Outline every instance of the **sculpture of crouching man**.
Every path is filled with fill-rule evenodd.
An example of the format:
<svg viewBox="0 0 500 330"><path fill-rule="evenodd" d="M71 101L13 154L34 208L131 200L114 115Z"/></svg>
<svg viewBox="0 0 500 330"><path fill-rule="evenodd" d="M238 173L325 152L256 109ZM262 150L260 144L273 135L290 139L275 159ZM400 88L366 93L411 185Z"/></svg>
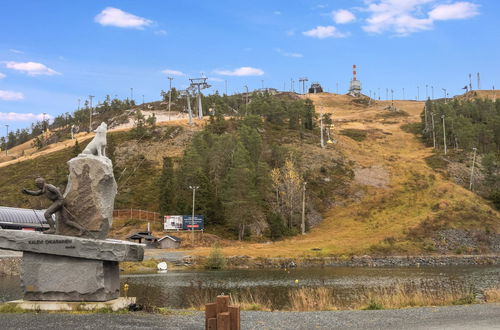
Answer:
<svg viewBox="0 0 500 330"><path fill-rule="evenodd" d="M103 122L95 131L96 135L94 138L87 146L80 155L83 156L88 155L101 156L106 157L106 152L107 141L106 137L107 129L107 124Z"/></svg>
<svg viewBox="0 0 500 330"><path fill-rule="evenodd" d="M40 189L36 191L28 190L24 188L22 189L22 193L33 196L39 196L43 195L53 202L45 211L44 216L50 228L43 233L47 234L55 234L56 232L55 223L52 217L54 214L60 219L62 219L61 214L65 207L65 200L63 196L58 188L51 184L46 184L44 178L35 178L35 185ZM75 222L67 219L66 218L64 222L80 231L79 236L86 231L82 226Z"/></svg>

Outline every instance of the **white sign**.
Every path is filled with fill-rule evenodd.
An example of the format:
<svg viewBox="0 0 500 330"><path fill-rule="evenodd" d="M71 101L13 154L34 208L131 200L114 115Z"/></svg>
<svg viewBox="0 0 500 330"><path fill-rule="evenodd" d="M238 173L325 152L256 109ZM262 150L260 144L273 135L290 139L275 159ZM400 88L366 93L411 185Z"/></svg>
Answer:
<svg viewBox="0 0 500 330"><path fill-rule="evenodd" d="M164 230L182 230L183 226L183 216L181 215L174 215L172 216L164 216Z"/></svg>

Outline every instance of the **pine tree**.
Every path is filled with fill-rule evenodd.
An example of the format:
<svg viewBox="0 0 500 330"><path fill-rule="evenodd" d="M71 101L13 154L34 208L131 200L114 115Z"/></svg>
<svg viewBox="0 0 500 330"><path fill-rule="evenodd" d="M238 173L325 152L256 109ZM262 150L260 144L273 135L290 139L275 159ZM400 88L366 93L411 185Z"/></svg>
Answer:
<svg viewBox="0 0 500 330"><path fill-rule="evenodd" d="M175 209L175 181L173 163L171 157L163 157L163 168L160 176L158 181L160 194L159 197L159 209L162 214L171 214Z"/></svg>

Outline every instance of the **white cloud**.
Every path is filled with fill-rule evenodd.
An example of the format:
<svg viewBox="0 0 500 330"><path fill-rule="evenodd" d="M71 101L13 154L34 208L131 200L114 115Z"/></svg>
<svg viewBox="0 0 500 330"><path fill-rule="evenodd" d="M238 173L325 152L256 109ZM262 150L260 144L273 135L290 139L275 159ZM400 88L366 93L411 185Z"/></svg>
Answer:
<svg viewBox="0 0 500 330"><path fill-rule="evenodd" d="M208 81L218 82L222 82L226 80L220 78L214 77L211 78L208 78Z"/></svg>
<svg viewBox="0 0 500 330"><path fill-rule="evenodd" d="M182 72L177 70L165 69L166 70L162 70L161 73L168 75L179 76L184 76L186 75Z"/></svg>
<svg viewBox="0 0 500 330"><path fill-rule="evenodd" d="M214 70L214 73L221 75L232 76L259 76L264 75L264 71L260 69L256 68L248 67L242 67L232 70Z"/></svg>
<svg viewBox="0 0 500 330"><path fill-rule="evenodd" d="M282 15L282 12L280 11L275 11L272 13L279 16L280 15Z"/></svg>
<svg viewBox="0 0 500 330"><path fill-rule="evenodd" d="M342 10L333 11L332 13L332 17L336 24L344 24L352 22L356 19L355 15L351 12L349 10L341 9Z"/></svg>
<svg viewBox="0 0 500 330"><path fill-rule="evenodd" d="M10 52L18 54L24 54L24 52L20 50L14 49L9 49Z"/></svg>
<svg viewBox="0 0 500 330"><path fill-rule="evenodd" d="M0 73L0 79L2 79L6 77L6 75L2 73Z"/></svg>
<svg viewBox="0 0 500 330"><path fill-rule="evenodd" d="M279 48L275 48L275 51L282 55L287 57L298 58L302 58L303 56L303 54L295 52L288 52L283 50Z"/></svg>
<svg viewBox="0 0 500 330"><path fill-rule="evenodd" d="M400 36L406 36L412 33L433 29L435 21L441 20L460 19L470 18L479 14L478 10L479 6L469 2L458 2L438 5L429 11L429 6L436 4L437 0L365 0L367 7L362 10L369 13L366 23L362 28L367 32L373 33L394 32Z"/></svg>
<svg viewBox="0 0 500 330"><path fill-rule="evenodd" d="M21 113L9 112L8 113L0 112L0 120L7 121L24 121L47 120L53 119L53 115L45 114Z"/></svg>
<svg viewBox="0 0 500 330"><path fill-rule="evenodd" d="M431 29L434 26L432 20L422 14L422 6L436 0L382 0L376 1L368 0L369 5L366 10L370 13L370 17L367 18L366 23L363 27L366 32L377 33L382 33L386 31L393 31L402 36L415 32Z"/></svg>
<svg viewBox="0 0 500 330"><path fill-rule="evenodd" d="M302 32L303 35L315 38L322 39L332 37L339 38L343 38L348 36L348 34L347 33L343 33L338 31L335 26L317 26L317 27L308 31L306 31Z"/></svg>
<svg viewBox="0 0 500 330"><path fill-rule="evenodd" d="M437 20L441 20L464 19L469 18L478 15L479 13L478 9L479 5L468 2L455 2L457 3L439 5L430 11L429 14L430 19Z"/></svg>
<svg viewBox="0 0 500 330"><path fill-rule="evenodd" d="M26 74L30 76L47 75L51 76L52 75L60 75L60 73L48 67L41 63L33 62L18 62L10 61L5 63L5 67L11 69L16 70Z"/></svg>
<svg viewBox="0 0 500 330"><path fill-rule="evenodd" d="M168 34L166 30L158 30L154 32L154 34L162 36L164 36Z"/></svg>
<svg viewBox="0 0 500 330"><path fill-rule="evenodd" d="M0 90L0 100L9 101L15 101L24 99L24 95L20 92L17 92L5 90Z"/></svg>
<svg viewBox="0 0 500 330"><path fill-rule="evenodd" d="M130 28L141 29L154 23L151 20L141 17L125 12L120 9L112 7L107 7L95 17L95 21L100 24L104 26L113 26L123 28Z"/></svg>

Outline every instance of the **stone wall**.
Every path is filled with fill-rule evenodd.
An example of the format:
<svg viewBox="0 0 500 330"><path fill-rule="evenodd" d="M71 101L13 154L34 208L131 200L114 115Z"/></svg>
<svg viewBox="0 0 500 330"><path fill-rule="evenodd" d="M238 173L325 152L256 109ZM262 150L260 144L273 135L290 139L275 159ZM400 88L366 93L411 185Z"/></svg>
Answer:
<svg viewBox="0 0 500 330"><path fill-rule="evenodd" d="M21 262L22 258L20 257L2 257L4 258L0 258L0 276L11 276L20 275L21 271Z"/></svg>

